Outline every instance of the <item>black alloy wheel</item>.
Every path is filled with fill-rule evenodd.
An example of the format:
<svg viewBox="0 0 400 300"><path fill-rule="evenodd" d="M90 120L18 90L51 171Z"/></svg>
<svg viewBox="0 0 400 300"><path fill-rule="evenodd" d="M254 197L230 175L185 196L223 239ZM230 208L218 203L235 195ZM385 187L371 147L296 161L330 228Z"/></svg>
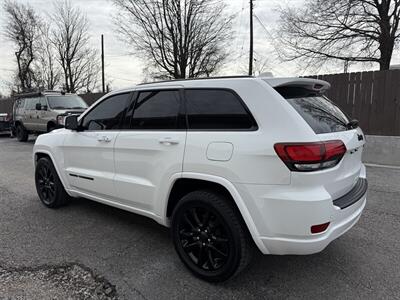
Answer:
<svg viewBox="0 0 400 300"><path fill-rule="evenodd" d="M47 205L49 205L54 202L54 200L56 196L56 186L54 174L52 172L48 164L41 164L38 168L37 182L39 190L41 200Z"/></svg>
<svg viewBox="0 0 400 300"><path fill-rule="evenodd" d="M52 162L48 157L44 157L39 159L36 165L35 174L35 179L36 189L40 199L42 203L46 206L50 208L56 208L66 204L69 200L69 196L66 192L60 180Z"/></svg>
<svg viewBox="0 0 400 300"><path fill-rule="evenodd" d="M208 271L212 271L220 269L224 265L225 265L228 259L232 241L232 239L229 235L226 223L217 214L207 207L193 207L192 209L185 212L181 215L182 220L179 220L179 235L182 247L186 254L198 268Z"/></svg>
<svg viewBox="0 0 400 300"><path fill-rule="evenodd" d="M249 263L251 255L251 244L246 230L235 207L225 198L210 191L196 191L190 193L182 198L174 211L172 218L172 234L176 250L181 259L191 272L200 278L212 282L224 281L240 272Z"/></svg>

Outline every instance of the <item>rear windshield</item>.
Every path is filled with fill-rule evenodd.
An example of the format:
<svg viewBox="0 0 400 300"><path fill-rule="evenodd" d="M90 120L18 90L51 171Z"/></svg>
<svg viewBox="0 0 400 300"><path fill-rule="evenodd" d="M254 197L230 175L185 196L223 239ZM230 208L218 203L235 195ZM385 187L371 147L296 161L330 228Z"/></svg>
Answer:
<svg viewBox="0 0 400 300"><path fill-rule="evenodd" d="M313 130L317 134L337 132L348 130L347 124L349 123L348 117L332 102L325 96L317 94L316 93L303 88L293 87L279 87L275 89L294 107L294 108L303 118Z"/></svg>
<svg viewBox="0 0 400 300"><path fill-rule="evenodd" d="M63 96L49 96L47 97L50 108L55 109L85 109L88 107L84 100L80 97L75 95L67 95Z"/></svg>

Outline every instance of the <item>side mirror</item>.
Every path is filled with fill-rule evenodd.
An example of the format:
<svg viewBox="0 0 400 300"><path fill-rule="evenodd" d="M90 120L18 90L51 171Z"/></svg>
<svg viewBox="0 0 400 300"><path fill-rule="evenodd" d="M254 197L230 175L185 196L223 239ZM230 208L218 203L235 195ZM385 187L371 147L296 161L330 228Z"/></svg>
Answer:
<svg viewBox="0 0 400 300"><path fill-rule="evenodd" d="M40 103L36 103L36 107L35 105L36 110L40 110L39 111L43 108L42 107Z"/></svg>
<svg viewBox="0 0 400 300"><path fill-rule="evenodd" d="M71 116L66 116L65 121L65 128L70 130L77 131L79 127L78 120L78 116L76 115L69 115Z"/></svg>
<svg viewBox="0 0 400 300"><path fill-rule="evenodd" d="M48 109L48 106L46 105L45 105L41 108L45 111L49 110Z"/></svg>

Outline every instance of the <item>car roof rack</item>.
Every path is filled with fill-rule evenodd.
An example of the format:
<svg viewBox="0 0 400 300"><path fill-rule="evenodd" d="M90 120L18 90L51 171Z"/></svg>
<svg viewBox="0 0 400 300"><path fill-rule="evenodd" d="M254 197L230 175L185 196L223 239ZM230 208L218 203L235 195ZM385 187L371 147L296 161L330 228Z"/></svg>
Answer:
<svg viewBox="0 0 400 300"><path fill-rule="evenodd" d="M142 83L138 84L138 86L153 84L163 83L172 82L188 81L203 80L224 79L228 79L247 78L255 78L254 76L246 75L235 75L233 76L223 76L209 77L189 78L176 79L164 80L150 82Z"/></svg>
<svg viewBox="0 0 400 300"><path fill-rule="evenodd" d="M17 99L22 98L26 98L39 97L41 96L55 94L60 95L64 95L68 94L64 91L49 90L45 90L43 91L39 91L24 93L14 95L13 97ZM69 92L68 95L70 94Z"/></svg>

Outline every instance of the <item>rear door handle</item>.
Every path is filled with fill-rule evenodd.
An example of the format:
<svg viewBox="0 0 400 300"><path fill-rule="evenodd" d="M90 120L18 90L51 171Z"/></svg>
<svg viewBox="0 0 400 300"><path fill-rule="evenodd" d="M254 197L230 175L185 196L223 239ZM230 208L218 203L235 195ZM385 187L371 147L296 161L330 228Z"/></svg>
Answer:
<svg viewBox="0 0 400 300"><path fill-rule="evenodd" d="M159 139L159 143L165 145L175 145L179 144L179 140L173 139L169 137L167 137Z"/></svg>
<svg viewBox="0 0 400 300"><path fill-rule="evenodd" d="M111 138L110 138L107 136L98 136L97 139L99 142L111 142Z"/></svg>

